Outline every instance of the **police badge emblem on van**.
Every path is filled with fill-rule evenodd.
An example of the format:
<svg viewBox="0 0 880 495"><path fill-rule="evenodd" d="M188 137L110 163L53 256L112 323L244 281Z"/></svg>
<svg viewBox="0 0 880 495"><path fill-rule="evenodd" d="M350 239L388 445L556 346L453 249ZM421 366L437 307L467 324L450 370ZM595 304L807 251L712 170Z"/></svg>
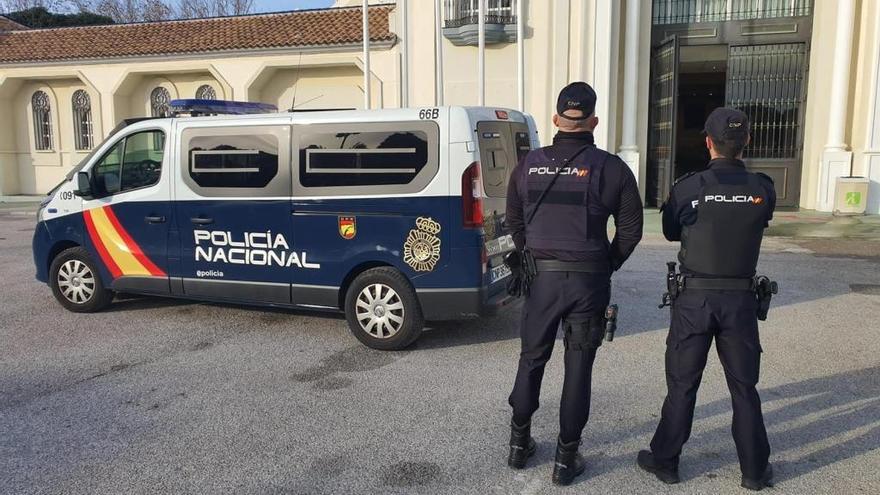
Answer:
<svg viewBox="0 0 880 495"><path fill-rule="evenodd" d="M338 229L340 236L344 239L348 240L353 239L356 235L356 221L355 217L346 217L338 217Z"/></svg>

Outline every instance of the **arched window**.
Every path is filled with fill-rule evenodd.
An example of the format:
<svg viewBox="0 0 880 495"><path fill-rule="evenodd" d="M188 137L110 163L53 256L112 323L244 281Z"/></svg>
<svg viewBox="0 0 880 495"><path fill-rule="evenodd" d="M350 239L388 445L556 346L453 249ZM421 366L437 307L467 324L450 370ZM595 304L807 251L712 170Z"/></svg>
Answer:
<svg viewBox="0 0 880 495"><path fill-rule="evenodd" d="M75 147L78 150L90 150L93 146L93 127L90 97L85 90L80 89L74 92L72 98L73 117L74 121Z"/></svg>
<svg viewBox="0 0 880 495"><path fill-rule="evenodd" d="M195 94L196 99L217 100L215 89L211 85L205 84L198 88Z"/></svg>
<svg viewBox="0 0 880 495"><path fill-rule="evenodd" d="M170 108L169 104L171 99L169 91L163 87L157 87L151 91L150 95L151 115L154 117L166 117L170 115Z"/></svg>
<svg viewBox="0 0 880 495"><path fill-rule="evenodd" d="M47 93L43 91L36 91L32 97L32 106L34 129L34 134L35 148L38 150L51 150L53 138L52 134L51 113L51 106L49 97Z"/></svg>

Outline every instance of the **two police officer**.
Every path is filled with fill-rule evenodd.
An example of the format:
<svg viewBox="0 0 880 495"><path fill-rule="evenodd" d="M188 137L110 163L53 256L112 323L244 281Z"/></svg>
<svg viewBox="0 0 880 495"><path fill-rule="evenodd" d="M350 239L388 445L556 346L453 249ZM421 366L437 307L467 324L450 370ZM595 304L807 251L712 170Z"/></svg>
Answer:
<svg viewBox="0 0 880 495"><path fill-rule="evenodd" d="M749 122L744 112L720 107L711 113L705 125L706 141L711 157L707 170L685 176L675 184L667 201L662 207L663 233L668 240L682 242L679 254L680 273L670 276L671 321L666 350L666 377L668 392L662 407L661 418L648 450L638 452L638 465L666 483L677 483L679 458L684 444L690 436L697 393L713 339L724 371L733 406L732 431L742 473L742 486L756 491L771 485L772 469L768 461L770 449L757 390L761 349L758 328L759 301L755 290L769 297L769 292L755 286L758 279L762 287L768 280L755 278L763 231L772 217L775 204L774 185L768 176L747 171L742 160L743 150L750 142Z"/></svg>
<svg viewBox="0 0 880 495"><path fill-rule="evenodd" d="M560 430L552 479L555 484L568 485L585 470L584 460L578 451L582 433L589 416L592 366L605 332L604 314L610 298L610 276L625 262L641 239L643 223L643 208L635 177L623 160L594 146L593 131L599 123L595 114L596 92L585 82L576 82L565 87L559 95L553 122L559 130L550 146L529 152L514 171L509 183L506 223L519 252L525 252L526 263L511 263L517 279L530 279L529 287L514 287L514 292L522 289L526 292L521 324L521 353L514 387L508 400L513 409L508 464L515 468L524 468L527 460L535 451L535 443L530 434L531 419L539 404L539 395L545 366L551 355L560 324L564 331L564 380L560 411ZM616 231L613 241L609 242L607 228L609 216L614 216ZM534 267L536 273L523 273Z"/></svg>

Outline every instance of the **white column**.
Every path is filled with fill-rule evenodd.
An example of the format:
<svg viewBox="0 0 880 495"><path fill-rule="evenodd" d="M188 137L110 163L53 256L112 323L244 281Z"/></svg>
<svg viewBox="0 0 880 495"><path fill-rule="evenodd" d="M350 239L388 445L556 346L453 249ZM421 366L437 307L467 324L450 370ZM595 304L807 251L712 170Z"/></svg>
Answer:
<svg viewBox="0 0 880 495"><path fill-rule="evenodd" d="M874 67L870 86L872 94L867 116L868 126L866 139L867 145L865 152L865 169L863 174L870 179L866 214L880 214L880 31L875 34L872 60L874 60ZM880 26L880 9L875 9L875 26Z"/></svg>
<svg viewBox="0 0 880 495"><path fill-rule="evenodd" d="M478 0L478 106L485 106L485 27L486 5L485 0Z"/></svg>
<svg viewBox="0 0 880 495"><path fill-rule="evenodd" d="M831 70L832 74L831 89L829 93L830 103L828 135L820 166L820 172L817 208L822 211L833 211L834 191L837 177L849 175L851 170L852 156L845 141L848 102L854 25L855 0L839 0L836 5L837 17L833 64Z"/></svg>
<svg viewBox="0 0 880 495"><path fill-rule="evenodd" d="M371 88L370 79L371 75L370 64L370 40L369 17L368 0L363 0L362 7L363 58L364 109L371 109Z"/></svg>
<svg viewBox="0 0 880 495"><path fill-rule="evenodd" d="M627 0L626 8L625 42L622 129L622 140L619 155L628 164L638 180L639 175L638 170L640 157L637 138L638 117L639 47L640 14L641 0Z"/></svg>
<svg viewBox="0 0 880 495"><path fill-rule="evenodd" d="M617 76L619 52L619 45L617 36L619 32L615 27L619 25L620 8L617 0L596 0L594 17L592 66L593 80L587 82L591 84L597 93L596 115L600 118L600 123L594 133L597 146L607 150L616 147L617 97Z"/></svg>

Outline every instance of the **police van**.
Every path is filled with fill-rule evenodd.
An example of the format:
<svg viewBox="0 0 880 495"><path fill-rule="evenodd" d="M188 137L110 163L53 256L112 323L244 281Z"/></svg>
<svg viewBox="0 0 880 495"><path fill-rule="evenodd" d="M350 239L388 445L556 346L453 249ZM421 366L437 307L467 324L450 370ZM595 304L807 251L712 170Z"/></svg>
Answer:
<svg viewBox="0 0 880 495"><path fill-rule="evenodd" d="M514 110L456 107L362 111L270 112L262 105L231 102L180 100L173 102L174 117L126 120L51 192L39 210L33 245L37 279L48 284L60 304L74 312L95 312L109 305L117 292L221 302L344 312L352 333L363 343L377 349L403 349L418 337L426 321L472 318L487 314L509 302L504 279L510 274L501 257L514 246L502 228L508 179L519 158L539 143L533 119Z"/></svg>

